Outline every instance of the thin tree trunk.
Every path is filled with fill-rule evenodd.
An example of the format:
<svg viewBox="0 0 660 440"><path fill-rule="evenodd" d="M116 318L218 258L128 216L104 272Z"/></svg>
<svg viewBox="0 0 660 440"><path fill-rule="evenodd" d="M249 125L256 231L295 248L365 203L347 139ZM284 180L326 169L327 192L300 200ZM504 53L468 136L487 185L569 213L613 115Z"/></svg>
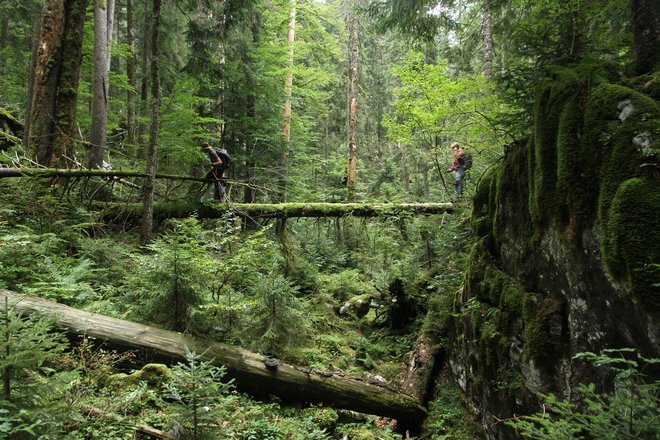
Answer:
<svg viewBox="0 0 660 440"><path fill-rule="evenodd" d="M283 112L283 145L281 162L281 181L279 191L279 202L285 202L286 200L288 173L289 149L291 128L292 109L291 104L293 77L294 51L295 35L296 12L297 0L291 0L288 33L288 52L287 75L285 82L285 100Z"/></svg>
<svg viewBox="0 0 660 440"><path fill-rule="evenodd" d="M153 0L152 23L151 54L151 81L152 95L151 118L149 149L147 157L147 163L146 172L148 176L145 180L144 187L143 202L144 208L142 226L141 242L144 244L148 243L151 239L153 223L153 202L156 166L158 139L160 96L160 82L159 67L160 48L159 44L160 38L160 20L161 0Z"/></svg>
<svg viewBox="0 0 660 440"><path fill-rule="evenodd" d="M350 37L351 56L349 106L348 141L349 149L348 153L349 159L347 180L348 198L349 203L355 201L356 195L357 168L358 148L358 137L359 115L358 110L359 90L360 68L360 38L361 30L360 19L358 13L358 8L361 4L361 0L354 0L351 24Z"/></svg>
<svg viewBox="0 0 660 440"><path fill-rule="evenodd" d="M41 32L42 14L38 12L35 16L33 28L32 44L31 59L29 72L27 96L26 108L24 124L23 145L24 149L28 150L29 144L29 137L31 121L32 102L34 97L35 74L38 57L39 45Z"/></svg>
<svg viewBox="0 0 660 440"><path fill-rule="evenodd" d="M138 127L138 144L137 159L144 159L146 151L145 146L146 144L145 139L147 132L147 125L145 121L148 113L149 74L148 65L149 67L149 54L151 49L150 45L151 35L151 25L149 19L149 2L144 1L144 28L143 37L142 58L141 63L142 69L142 73L140 89L140 98L141 104L140 109L140 113L143 117Z"/></svg>
<svg viewBox="0 0 660 440"><path fill-rule="evenodd" d="M656 0L630 0L630 4L632 25L636 55L636 72L641 75L652 72L655 69L660 68L660 3Z"/></svg>
<svg viewBox="0 0 660 440"><path fill-rule="evenodd" d="M107 138L107 122L109 95L110 44L112 36L114 5L114 0L96 0L94 11L94 71L92 85L92 103L91 107L92 117L92 124L90 130L90 142L92 146L92 151L90 159L90 168L101 168L103 164L105 147Z"/></svg>
<svg viewBox="0 0 660 440"><path fill-rule="evenodd" d="M128 81L127 100L127 136L126 141L130 149L135 148L136 140L136 128L135 103L137 95L137 61L135 51L135 35L134 12L134 0L127 0L126 5L127 46L128 44L129 52L127 59L127 77Z"/></svg>

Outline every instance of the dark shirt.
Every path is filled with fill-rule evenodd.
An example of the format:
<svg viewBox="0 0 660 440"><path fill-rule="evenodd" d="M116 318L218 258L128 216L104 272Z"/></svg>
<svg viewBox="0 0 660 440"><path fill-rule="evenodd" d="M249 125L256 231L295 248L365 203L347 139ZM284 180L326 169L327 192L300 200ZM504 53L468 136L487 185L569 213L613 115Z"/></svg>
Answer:
<svg viewBox="0 0 660 440"><path fill-rule="evenodd" d="M215 171L223 171L227 168L224 162L219 156L214 149L209 149L211 150L206 151L210 161L213 166Z"/></svg>

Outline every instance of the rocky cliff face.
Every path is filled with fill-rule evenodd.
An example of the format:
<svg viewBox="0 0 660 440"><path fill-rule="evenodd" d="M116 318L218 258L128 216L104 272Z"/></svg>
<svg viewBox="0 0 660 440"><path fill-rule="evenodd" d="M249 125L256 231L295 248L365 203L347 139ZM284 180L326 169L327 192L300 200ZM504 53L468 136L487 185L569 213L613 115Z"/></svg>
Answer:
<svg viewBox="0 0 660 440"><path fill-rule="evenodd" d="M474 200L473 223L480 239L469 257L464 289L457 299L451 360L452 370L483 423L490 439L517 438L516 433L499 421L513 416L541 410L536 393L554 393L570 400L578 382L593 382L606 389L610 379L575 357L575 353L632 346L648 357L660 357L660 294L660 196L658 141L660 137L660 75L643 77L617 84L600 69L584 67L577 70L558 69L539 91L534 117L534 132L527 141L509 146L501 163L482 177Z"/></svg>

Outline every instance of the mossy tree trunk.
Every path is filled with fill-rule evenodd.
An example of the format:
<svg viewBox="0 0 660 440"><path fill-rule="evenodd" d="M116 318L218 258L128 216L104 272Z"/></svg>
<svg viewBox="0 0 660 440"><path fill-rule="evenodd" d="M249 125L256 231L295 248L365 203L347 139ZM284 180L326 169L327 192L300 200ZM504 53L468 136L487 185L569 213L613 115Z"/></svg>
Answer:
<svg viewBox="0 0 660 440"><path fill-rule="evenodd" d="M82 44L88 0L69 1L69 6L66 11L65 23L66 23L63 45L63 59L60 77L60 83L55 106L55 113L57 120L57 128L54 134L53 147L53 157L52 166L63 167L72 167L76 161L76 152L74 136L76 129L76 116L78 89L83 50Z"/></svg>
<svg viewBox="0 0 660 440"><path fill-rule="evenodd" d="M152 20L151 51L151 71L152 103L151 122L149 148L146 171L147 177L144 182L142 227L141 242L144 244L148 243L151 239L153 224L153 203L155 184L155 179L159 126L160 92L160 66L159 62L160 50L160 22L161 0L153 0Z"/></svg>
<svg viewBox="0 0 660 440"><path fill-rule="evenodd" d="M360 18L358 14L362 0L353 0L353 8L350 26L350 82L348 122L348 154L349 158L347 178L348 199L349 203L355 201L356 195L357 168L358 150L358 135L359 111L358 102L359 98L360 76L360 37L361 29Z"/></svg>
<svg viewBox="0 0 660 440"><path fill-rule="evenodd" d="M73 158L73 144L75 120L75 107L82 50L82 27L84 23L87 0L71 0L65 1L47 0L44 4L38 50L36 56L29 123L29 133L24 133L28 140L28 152L40 164L48 166L54 163L58 165L67 165L68 159Z"/></svg>

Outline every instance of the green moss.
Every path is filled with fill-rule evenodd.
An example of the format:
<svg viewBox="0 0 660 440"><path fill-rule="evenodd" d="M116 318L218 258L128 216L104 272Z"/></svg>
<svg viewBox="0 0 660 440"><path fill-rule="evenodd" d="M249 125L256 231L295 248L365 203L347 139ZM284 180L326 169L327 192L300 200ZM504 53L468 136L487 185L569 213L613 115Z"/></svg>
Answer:
<svg viewBox="0 0 660 440"><path fill-rule="evenodd" d="M535 224L546 225L549 219L553 217L557 203L556 194L557 172L557 155L556 146L560 117L563 110L564 102L579 91L580 83L578 74L571 70L558 68L551 77L546 80L537 94L534 112L534 142L530 144L530 155L534 156L531 162L529 191L530 213Z"/></svg>
<svg viewBox="0 0 660 440"><path fill-rule="evenodd" d="M492 207L496 206L492 202L495 195L495 178L497 173L498 167L492 167L482 175L476 189L473 199L473 205L470 220L478 236L482 237L490 235L492 214Z"/></svg>
<svg viewBox="0 0 660 440"><path fill-rule="evenodd" d="M504 228L512 228L519 235L523 234L529 220L527 216L527 199L526 188L528 179L527 156L526 142L521 142L510 146L506 153L502 164L497 171L495 192L492 204L494 211L492 219L492 232L496 245L504 240L503 234Z"/></svg>
<svg viewBox="0 0 660 440"><path fill-rule="evenodd" d="M166 382L170 380L172 376L170 369L164 364L147 364L140 370L128 375L122 373L113 375L108 378L108 385L114 388L122 389L136 386L141 382L146 382L149 386L157 388L161 387Z"/></svg>
<svg viewBox="0 0 660 440"><path fill-rule="evenodd" d="M606 219L608 235L607 246L604 247L604 256L609 268L618 276L627 280L632 288L633 294L643 307L656 313L660 312L660 300L657 287L660 282L660 245L660 216L660 183L656 180L633 178L622 183L614 196Z"/></svg>
<svg viewBox="0 0 660 440"><path fill-rule="evenodd" d="M657 242L658 190L657 176L653 176L653 169L657 167L658 155L657 145L660 134L660 107L656 101L625 87L609 85L603 88L598 95L598 102L609 111L606 136L602 137L611 152L603 161L598 200L598 217L600 228L601 250L607 267L618 279L627 281L635 296L648 309L658 313L657 297L654 293L656 280L654 265L658 262ZM627 102L634 109L623 122L617 116L622 102ZM634 138L646 135L650 145L644 150L634 143ZM638 179L634 177L649 175Z"/></svg>
<svg viewBox="0 0 660 440"><path fill-rule="evenodd" d="M556 198L558 202L553 220L557 221L562 228L570 224L571 228L568 239L572 239L579 232L574 230L575 225L580 225L589 214L583 207L579 207L581 199L580 190L587 182L583 181L581 172L583 164L580 143L584 113L581 104L582 96L577 95L569 97L563 108L559 120L557 140L557 185Z"/></svg>

